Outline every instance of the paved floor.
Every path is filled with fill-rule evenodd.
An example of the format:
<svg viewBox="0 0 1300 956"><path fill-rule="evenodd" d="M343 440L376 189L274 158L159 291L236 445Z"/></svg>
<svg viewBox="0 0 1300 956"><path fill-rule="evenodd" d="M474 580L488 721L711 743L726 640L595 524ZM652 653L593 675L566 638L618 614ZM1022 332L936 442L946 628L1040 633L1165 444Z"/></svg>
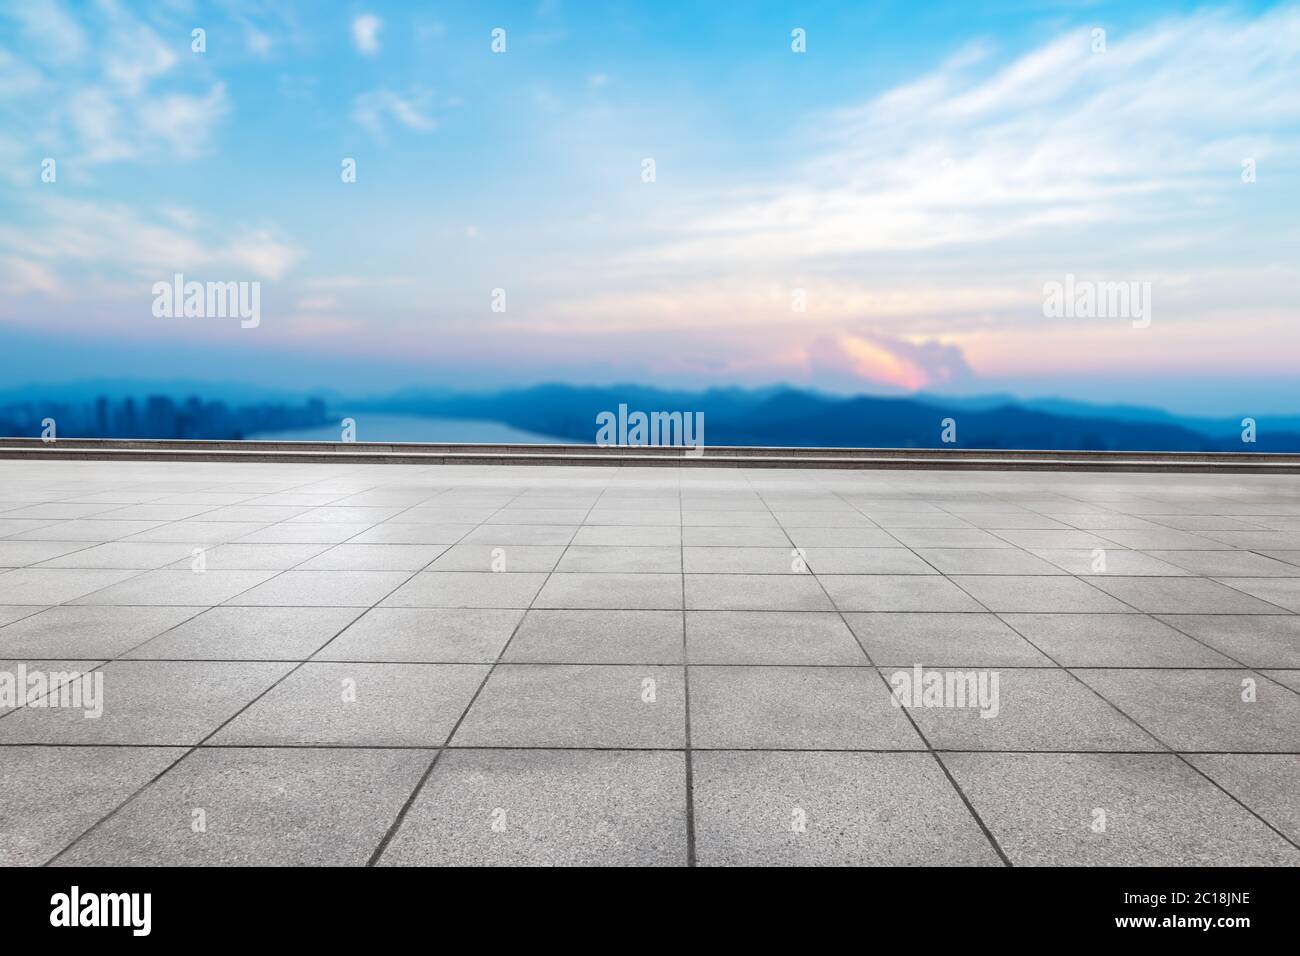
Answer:
<svg viewBox="0 0 1300 956"><path fill-rule="evenodd" d="M52 681L52 696L0 704L0 864L479 864L1298 864L1300 851L1300 477L1155 475L45 462L0 461L0 680ZM102 674L102 715L64 688L91 689Z"/></svg>

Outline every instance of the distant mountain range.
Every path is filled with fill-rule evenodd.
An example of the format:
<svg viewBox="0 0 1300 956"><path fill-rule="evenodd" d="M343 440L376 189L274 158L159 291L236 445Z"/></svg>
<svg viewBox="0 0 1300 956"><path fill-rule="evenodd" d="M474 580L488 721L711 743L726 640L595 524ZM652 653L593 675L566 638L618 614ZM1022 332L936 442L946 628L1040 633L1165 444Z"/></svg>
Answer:
<svg viewBox="0 0 1300 956"><path fill-rule="evenodd" d="M590 387L550 384L484 394L407 390L388 397L330 404L340 412L370 411L445 418L488 420L578 443L595 442L597 414L626 405L629 411L704 413L706 445L825 446L1103 450L1300 452L1300 416L1257 418L1255 443L1243 443L1241 419L1184 418L1161 410L1127 406L1099 406L1053 399L1023 401L1001 396L960 398L926 395L912 397L836 396L786 387L755 389L725 388L698 392L665 390L635 385ZM941 440L944 419L954 419L956 442L949 444Z"/></svg>
<svg viewBox="0 0 1300 956"><path fill-rule="evenodd" d="M66 386L30 386L0 390L0 433L37 435L44 415L56 417L63 437L93 436L238 438L280 430L290 437L329 437L342 417L357 416L361 441L368 437L363 414L385 415L382 440L422 441L433 435L456 434L458 441L500 441L512 429L556 441L595 443L598 414L626 405L629 411L704 413L706 445L1047 449L1075 450L1300 452L1300 415L1258 416L1255 443L1243 443L1241 418L1196 418L1140 406L1091 404L1061 399L1020 399L1004 395L957 397L934 395L848 397L784 386L750 389L735 387L695 391L662 389L636 385L588 386L548 384L491 392L408 389L381 397L349 398L321 389L305 404L302 394L202 382L102 380ZM955 443L941 441L944 419L955 420ZM446 429L432 419L466 423ZM402 416L420 416L425 422L409 421Z"/></svg>

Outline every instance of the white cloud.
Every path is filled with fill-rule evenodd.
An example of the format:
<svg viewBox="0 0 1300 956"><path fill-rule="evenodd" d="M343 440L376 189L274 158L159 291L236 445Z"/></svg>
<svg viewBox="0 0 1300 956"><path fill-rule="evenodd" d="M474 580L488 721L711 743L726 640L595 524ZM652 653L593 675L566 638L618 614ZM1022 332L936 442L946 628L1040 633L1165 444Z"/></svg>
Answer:
<svg viewBox="0 0 1300 956"><path fill-rule="evenodd" d="M7 296L17 296L33 292L52 297L58 297L62 295L59 282L53 271L38 262L19 256L0 256L0 288Z"/></svg>
<svg viewBox="0 0 1300 956"><path fill-rule="evenodd" d="M152 98L139 104L135 112L139 128L143 133L167 146L179 157L188 158L201 154L206 148L209 135L217 120L229 110L229 103L223 84L217 84L204 97L175 93Z"/></svg>
<svg viewBox="0 0 1300 956"><path fill-rule="evenodd" d="M1260 133L1284 130L1300 116L1300 43L1300 10L1292 6L1248 21L1211 12L1160 22L1142 32L1111 40L1106 53L1092 54L1087 29L1069 31L990 74L986 49L968 49L932 72L856 107L816 117L805 162L773 184L758 182L701 201L675 241L651 251L651 256L677 262L751 262L929 250L1019 240L1094 225L1173 223L1186 216L1189 208L1236 189L1243 143L1297 154L1294 138L1280 145Z"/></svg>
<svg viewBox="0 0 1300 956"><path fill-rule="evenodd" d="M31 95L42 87L44 80L40 72L21 60L15 57L6 50L0 49L0 99Z"/></svg>
<svg viewBox="0 0 1300 956"><path fill-rule="evenodd" d="M295 303L294 308L303 312L333 311L339 307L339 303L336 297L328 295L320 295L318 296L309 296L298 299Z"/></svg>
<svg viewBox="0 0 1300 956"><path fill-rule="evenodd" d="M227 260L250 270L259 277L275 280L280 278L304 256L301 250L285 242L276 239L268 230L258 230L243 234L217 255L218 260Z"/></svg>
<svg viewBox="0 0 1300 956"><path fill-rule="evenodd" d="M273 48L273 42L270 35L249 25L245 31L245 40L248 51L255 56L265 59L270 56Z"/></svg>
<svg viewBox="0 0 1300 956"><path fill-rule="evenodd" d="M91 294L84 286L85 269L115 275L120 283L125 275L154 279L178 272L204 271L216 278L240 279L246 276L274 280L284 277L305 255L304 251L265 227L228 231L203 220L190 210L165 207L152 217L121 203L77 200L45 195L31 227L0 226L0 251L5 249L55 276L66 269L79 275L78 288L82 295Z"/></svg>
<svg viewBox="0 0 1300 956"><path fill-rule="evenodd" d="M124 128L117 102L107 90L100 88L85 88L72 93L67 102L65 116L81 149L80 160L88 165L122 160L136 155L138 150L135 144L127 140L128 133Z"/></svg>
<svg viewBox="0 0 1300 956"><path fill-rule="evenodd" d="M377 137L383 137L389 122L394 122L405 128L419 132L428 132L437 128L437 122L430 114L432 98L428 92L418 92L405 96L389 90L376 90L359 95L354 102L352 118Z"/></svg>
<svg viewBox="0 0 1300 956"><path fill-rule="evenodd" d="M354 44L359 53L368 56L373 56L379 53L380 49L379 34L383 25L382 20L371 14L363 14L354 18L351 24L351 31Z"/></svg>
<svg viewBox="0 0 1300 956"><path fill-rule="evenodd" d="M190 158L204 151L216 126L231 109L224 84L205 78L207 65L199 58L179 69L189 45L173 39L168 28L149 26L124 5L107 1L70 8L77 18L52 1L12 3L4 12L19 20L25 42L19 55L0 49L0 97L29 93L16 103L5 123L15 135L81 168L136 159Z"/></svg>
<svg viewBox="0 0 1300 956"><path fill-rule="evenodd" d="M154 31L144 26L132 23L116 30L105 45L106 54L104 64L104 75L127 96L139 95L150 83L172 70L177 65L177 57L170 47L162 41Z"/></svg>
<svg viewBox="0 0 1300 956"><path fill-rule="evenodd" d="M20 21L26 41L40 57L56 64L72 63L81 59L87 46L86 36L80 26L67 14L56 0L20 0L7 6L6 13Z"/></svg>

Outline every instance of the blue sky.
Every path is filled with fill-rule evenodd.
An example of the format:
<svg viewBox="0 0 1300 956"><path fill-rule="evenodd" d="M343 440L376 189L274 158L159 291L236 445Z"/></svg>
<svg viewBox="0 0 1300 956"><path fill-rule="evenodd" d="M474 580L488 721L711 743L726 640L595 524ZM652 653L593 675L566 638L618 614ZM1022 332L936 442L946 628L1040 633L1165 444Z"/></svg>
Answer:
<svg viewBox="0 0 1300 956"><path fill-rule="evenodd" d="M1299 256L1300 10L1295 4L841 4L120 2L29 0L0 6L0 370L11 385L95 377L172 377L362 394L409 385L490 386L548 380L694 385L788 382L847 391L1003 392L1153 404L1211 415L1297 410ZM263 319L255 330L217 319L155 319L150 286L179 272L199 281L260 281ZM1042 285L1069 274L1087 281L1150 281L1153 321L1145 330L1117 320L1045 318ZM356 160L357 182L340 181L343 159ZM57 181L41 181L43 159L57 160ZM791 30L806 31L806 53L791 51ZM206 30L206 52L191 51L193 28ZM493 29L505 29L506 52L491 51ZM506 311L491 311L493 289L505 289ZM1242 182L1242 160L1254 160L1256 181Z"/></svg>

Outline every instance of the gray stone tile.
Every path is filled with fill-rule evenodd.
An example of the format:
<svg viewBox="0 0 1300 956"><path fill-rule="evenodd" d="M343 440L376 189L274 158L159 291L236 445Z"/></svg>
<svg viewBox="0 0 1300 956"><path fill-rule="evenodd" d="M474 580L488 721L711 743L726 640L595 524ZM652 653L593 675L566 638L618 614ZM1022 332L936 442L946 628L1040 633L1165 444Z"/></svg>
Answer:
<svg viewBox="0 0 1300 956"><path fill-rule="evenodd" d="M204 521L221 522L254 523L264 526L287 520L308 510L305 506L269 505L248 503L220 507L208 510L202 516Z"/></svg>
<svg viewBox="0 0 1300 956"><path fill-rule="evenodd" d="M623 547L680 547L683 539L683 530L675 526L591 526L579 527L571 542L573 546L590 547L618 546Z"/></svg>
<svg viewBox="0 0 1300 956"><path fill-rule="evenodd" d="M1202 551L1181 550L1150 552L1153 557L1185 569L1195 574L1210 577L1300 577L1300 567L1268 557L1240 550Z"/></svg>
<svg viewBox="0 0 1300 956"><path fill-rule="evenodd" d="M406 509L398 507L377 507L328 505L309 509L291 517L278 519L294 523L330 523L334 524L349 523L374 525L394 518Z"/></svg>
<svg viewBox="0 0 1300 956"><path fill-rule="evenodd" d="M353 539L362 540L362 535L370 526L364 523L329 524L323 523L303 523L283 522L254 530L226 540L238 543L273 544L336 544Z"/></svg>
<svg viewBox="0 0 1300 956"><path fill-rule="evenodd" d="M875 665L909 666L918 663L928 666L1052 666L1052 662L993 614L913 612L909 613L848 613L845 618Z"/></svg>
<svg viewBox="0 0 1300 956"><path fill-rule="evenodd" d="M1283 609L1220 583L1202 578L1090 577L1081 578L1140 611L1155 614L1200 613L1212 614L1219 613L1252 614L1286 613Z"/></svg>
<svg viewBox="0 0 1300 956"><path fill-rule="evenodd" d="M313 659L332 661L423 662L493 663L524 615L519 609L376 608L370 610L315 655Z"/></svg>
<svg viewBox="0 0 1300 956"><path fill-rule="evenodd" d="M116 574L135 575L126 580L77 597L74 603L88 605L189 606L211 606L236 596L273 576L275 571L231 571L209 570L198 572L187 570L156 570L147 572L110 572ZM73 574L93 572L62 572Z"/></svg>
<svg viewBox="0 0 1300 956"><path fill-rule="evenodd" d="M468 544L562 546L568 545L574 537L578 529L576 525L481 525L465 535L461 542Z"/></svg>
<svg viewBox="0 0 1300 956"><path fill-rule="evenodd" d="M208 570L286 570L299 565L330 547L326 544L266 544L226 543L204 548L203 561ZM177 570L192 570L195 559L188 551L185 557L168 567Z"/></svg>
<svg viewBox="0 0 1300 956"><path fill-rule="evenodd" d="M785 531L778 527L688 527L681 528L683 547L789 548L790 540Z"/></svg>
<svg viewBox="0 0 1300 956"><path fill-rule="evenodd" d="M900 708L893 706L888 689L873 669L865 667L691 666L689 673L691 704L691 741L694 748L787 749L924 749L924 745Z"/></svg>
<svg viewBox="0 0 1300 956"><path fill-rule="evenodd" d="M462 544L450 547L429 565L429 571L517 572L549 572L553 570L565 550L563 546L497 545L467 545Z"/></svg>
<svg viewBox="0 0 1300 956"><path fill-rule="evenodd" d="M45 610L45 606L37 605L5 605L0 607L0 626L20 620Z"/></svg>
<svg viewBox="0 0 1300 956"><path fill-rule="evenodd" d="M115 519L178 521L202 516L206 520L220 520L212 518L213 508L209 505L168 503L143 503L114 508L111 512L106 512L103 517Z"/></svg>
<svg viewBox="0 0 1300 956"><path fill-rule="evenodd" d="M44 562L40 567L104 569L153 570L179 561L183 558L192 558L192 552L196 546L179 543L111 542L76 551Z"/></svg>
<svg viewBox="0 0 1300 956"><path fill-rule="evenodd" d="M1300 617L1286 615L1190 614L1160 615L1160 619L1192 637L1213 647L1242 664L1253 667L1300 667Z"/></svg>
<svg viewBox="0 0 1300 956"><path fill-rule="evenodd" d="M1271 669L1260 671L1273 680L1299 693L1300 693L1300 670L1281 670Z"/></svg>
<svg viewBox="0 0 1300 956"><path fill-rule="evenodd" d="M518 662L618 664L625 663L663 664L681 663L683 654L683 617L681 611L637 610L555 610L534 608L528 612L506 651L505 659Z"/></svg>
<svg viewBox="0 0 1300 956"><path fill-rule="evenodd" d="M1077 675L1172 749L1181 751L1300 752L1300 696L1247 670L1080 670ZM1254 681L1256 700L1249 702L1243 700L1243 681Z"/></svg>
<svg viewBox="0 0 1300 956"><path fill-rule="evenodd" d="M25 519L30 518L68 519L81 518L112 511L118 510L115 505L100 503L84 503L52 502L50 503L30 504L6 512L8 517Z"/></svg>
<svg viewBox="0 0 1300 956"><path fill-rule="evenodd" d="M865 655L839 614L833 612L731 611L687 611L686 616L686 634L689 661L694 664L786 664L859 665L868 663Z"/></svg>
<svg viewBox="0 0 1300 956"><path fill-rule="evenodd" d="M1020 548L1036 552L1048 550L1086 550L1090 552L1095 548L1116 549L1117 543L1106 537L1080 530L1061 531L1055 530L1025 530L1009 529L999 531L997 536Z"/></svg>
<svg viewBox="0 0 1300 956"><path fill-rule="evenodd" d="M1061 568L1041 558L1015 548L948 548L944 549L921 549L918 554L942 573L947 574L1033 575L1060 575L1065 573Z"/></svg>
<svg viewBox="0 0 1300 956"><path fill-rule="evenodd" d="M887 512L883 511L873 512L875 521L882 527L892 532L896 529L904 531L915 530L956 529L971 529L972 525L962 517L945 511L932 510L913 512ZM973 540L982 540L978 536Z"/></svg>
<svg viewBox="0 0 1300 956"><path fill-rule="evenodd" d="M94 542L42 541L26 541L0 540L0 566L11 567L23 567L43 563L59 557L88 549L94 549L98 547Z"/></svg>
<svg viewBox="0 0 1300 956"><path fill-rule="evenodd" d="M1294 842L1300 842L1300 777L1300 754L1203 754L1188 756L1189 761L1232 795Z"/></svg>
<svg viewBox="0 0 1300 956"><path fill-rule="evenodd" d="M82 658L113 658L200 613L202 607L113 607L63 606L51 608L0 629L0 657L61 659Z"/></svg>
<svg viewBox="0 0 1300 956"><path fill-rule="evenodd" d="M0 526L0 534L8 527L18 531L8 535L14 540L37 541L75 541L108 542L131 535L140 534L158 527L163 522L96 519L71 520L51 522L44 520L28 522L22 519L10 519Z"/></svg>
<svg viewBox="0 0 1300 956"><path fill-rule="evenodd" d="M231 598L228 603L233 605L252 606L368 607L377 603L401 586L411 577L407 571L372 571L288 570Z"/></svg>
<svg viewBox="0 0 1300 956"><path fill-rule="evenodd" d="M1169 755L1102 754L945 754L941 757L1010 860L1017 865L1151 866L1292 865L1300 864L1300 853L1176 757Z"/></svg>
<svg viewBox="0 0 1300 956"><path fill-rule="evenodd" d="M1235 577L1221 579L1220 582L1275 606L1295 612L1300 610L1300 577L1285 578L1271 577Z"/></svg>
<svg viewBox="0 0 1300 956"><path fill-rule="evenodd" d="M687 861L685 758L682 752L499 750L449 750L444 752L379 863L383 865L487 865L684 866Z"/></svg>
<svg viewBox="0 0 1300 956"><path fill-rule="evenodd" d="M10 538L10 540L22 540L21 536L30 531L37 531L66 523L44 519L6 519L0 516L0 538ZM106 539L96 535L92 542L102 541ZM31 540L51 540L38 537ZM68 538L60 539L56 536L55 540L73 540Z"/></svg>
<svg viewBox="0 0 1300 956"><path fill-rule="evenodd" d="M60 865L91 866L363 866L377 847L432 758L432 752L417 750L285 749L203 748L186 757L59 860ZM203 831L195 832L195 810L203 810Z"/></svg>
<svg viewBox="0 0 1300 956"><path fill-rule="evenodd" d="M570 546L554 569L563 572L618 573L661 573L680 574L682 570L682 554L679 546Z"/></svg>
<svg viewBox="0 0 1300 956"><path fill-rule="evenodd" d="M310 663L299 667L214 736L213 745L317 745L390 747L404 746L439 746L444 742L486 675L488 666L461 664Z"/></svg>
<svg viewBox="0 0 1300 956"><path fill-rule="evenodd" d="M685 744L684 680L681 667L523 664L501 664L495 669L451 741L456 746L631 748L682 748Z"/></svg>
<svg viewBox="0 0 1300 956"><path fill-rule="evenodd" d="M536 608L592 609L680 609L682 605L682 579L680 574L638 573L597 573L557 571L551 575L539 592L534 603Z"/></svg>
<svg viewBox="0 0 1300 956"><path fill-rule="evenodd" d="M289 670L291 664L259 662L213 662L113 661L103 667L103 713L99 718L86 717L82 710L70 708L19 709L0 719L0 743L192 745L205 738Z"/></svg>
<svg viewBox="0 0 1300 956"><path fill-rule="evenodd" d="M5 823L0 829L0 866L39 866L51 858L183 754L184 748L106 747L19 747L0 747L0 817Z"/></svg>
<svg viewBox="0 0 1300 956"><path fill-rule="evenodd" d="M1258 530L1262 527L1256 522L1221 515L1161 515L1158 522L1164 526L1185 531Z"/></svg>
<svg viewBox="0 0 1300 956"><path fill-rule="evenodd" d="M710 510L682 510L681 521L683 527L694 526L727 527L771 527L776 525L776 520L769 510L753 510L749 511L712 509Z"/></svg>
<svg viewBox="0 0 1300 956"><path fill-rule="evenodd" d="M0 574L0 604L13 605L49 605L63 603L106 588L139 573L131 570L92 570L19 568Z"/></svg>
<svg viewBox="0 0 1300 956"><path fill-rule="evenodd" d="M944 527L930 528L902 528L885 526L887 530L905 546L916 550L929 549L985 549L1012 548L1013 546L1002 538L988 531L969 527L949 528Z"/></svg>
<svg viewBox="0 0 1300 956"><path fill-rule="evenodd" d="M582 522L589 509L583 508L532 508L507 506L485 519L485 524L538 525L575 525Z"/></svg>
<svg viewBox="0 0 1300 956"><path fill-rule="evenodd" d="M809 568L818 575L835 574L937 574L937 570L915 553L905 548L894 547L890 548L814 548L804 549L804 558Z"/></svg>
<svg viewBox="0 0 1300 956"><path fill-rule="evenodd" d="M931 754L898 753L804 753L748 751L695 751L691 754L697 862L702 865L894 866L905 865L1001 865L998 857Z"/></svg>
<svg viewBox="0 0 1300 956"><path fill-rule="evenodd" d="M781 526L808 527L825 527L836 528L859 527L867 528L876 527L875 523L861 514L851 509L829 510L803 510L782 509L773 511L773 516Z"/></svg>
<svg viewBox="0 0 1300 956"><path fill-rule="evenodd" d="M351 822L379 777L338 806L315 769L231 767L230 779L266 779L272 796L311 778L291 803L220 801L238 820L238 839L205 849L194 842L187 805L172 832L155 824L171 811L151 807L101 848L92 833L93 862L129 861L136 843L156 862L365 862L433 756L437 721L419 717L431 694L366 678L360 689L383 702L369 712L340 715L342 679L288 697L270 686L309 653L312 668L414 670L444 665L478 671L460 706L483 690L462 728L480 733L474 760L434 798L439 771L427 780L431 827L459 827L453 852L440 830L401 828L412 839L410 862L683 862L685 857L685 671L721 692L693 694L692 738L720 727L741 739L792 736L836 748L862 702L838 685L869 673L888 710L924 746L881 678L916 662L938 671L999 671L999 717L921 707L912 712L944 757L1069 749L1146 750L1168 763L1162 745L1071 674L1050 665L1029 642L1108 691L1134 719L1214 752L1225 787L1282 827L1294 787L1290 755L1252 756L1252 750L1297 750L1300 667L1291 582L1300 581L1300 509L1290 477L904 473L900 472L355 466L182 463L80 466L0 461L0 586L23 590L0 604L0 654L49 671L93 668L114 654L130 656L105 667L106 714L97 721L58 708L0 713L0 740L50 741L50 753L75 753L74 745L193 743L250 705L271 740L415 738L418 764L393 801ZM721 754L695 738L696 849L703 864L725 851L758 862L963 862L970 831L988 863L997 859L932 754L833 750L736 753L737 761L802 761L795 785L821 803L790 801L772 762L717 817L701 784L700 762ZM1126 840L1101 862L1160 861L1267 863L1269 851L1249 812L1198 772L1194 777L1257 828L1239 835L1213 807L1200 816L1177 807L1207 802L1187 781L1120 774L1124 803L1108 835ZM293 607L243 605L232 578L192 584L193 549L202 548L208 573L266 572L250 588L285 577ZM93 592L32 596L30 571L125 572L102 604ZM410 585L384 608L333 606L350 572L397 574ZM1018 637L953 582L1017 579L992 603L1041 602L1000 616L1029 639ZM585 609L527 609L551 572ZM871 781L840 775L823 796L813 766L875 760ZM321 851L322 818L367 833L348 852ZM1059 828L1027 840L1050 861L1072 861ZM1128 611L1075 608L1081 577ZM657 574L675 590L668 607L632 610ZM287 752L259 746L247 754L352 754L340 744L294 744ZM906 794L915 766L939 773L921 797ZM182 768L177 766L109 821L124 819ZM270 669L253 683L234 680L245 659ZM1245 678L1257 682L1254 717L1237 701ZM119 601L139 570L142 605ZM466 751L456 740L438 759L449 769ZM845 598L851 633L823 590ZM899 794L896 810L872 795L872 787ZM49 576L42 583L81 586L87 579ZM506 831L491 829L495 808L505 811ZM175 615L203 612L158 634ZM773 813L758 801L777 787ZM510 580L490 572L499 555ZM879 655L870 669L858 642ZM1131 805L1148 814L1137 832ZM1221 674L1228 688L1199 685Z"/></svg>
<svg viewBox="0 0 1300 956"><path fill-rule="evenodd" d="M807 564L793 547L773 548L731 547L685 547L682 553L683 568L686 573L699 574L741 573L746 574L788 574L807 573Z"/></svg>
<svg viewBox="0 0 1300 956"><path fill-rule="evenodd" d="M159 525L132 535L130 541L137 542L180 543L191 548L216 545L247 535L257 534L264 525L260 522L235 523L189 520Z"/></svg>
<svg viewBox="0 0 1300 956"><path fill-rule="evenodd" d="M995 531L1006 530L1071 530L1070 526L1045 515L1029 512L1011 512L1001 513L996 512L984 514L970 514L965 516L967 521L974 526L982 529Z"/></svg>
<svg viewBox="0 0 1300 956"><path fill-rule="evenodd" d="M418 573L389 596L381 603L386 607L509 608L527 608L548 576L543 573L515 572L457 572L427 571Z"/></svg>
<svg viewBox="0 0 1300 956"><path fill-rule="evenodd" d="M423 569L446 549L441 545L361 544L345 543L336 546L302 563L298 569L304 571L414 571Z"/></svg>
<svg viewBox="0 0 1300 956"><path fill-rule="evenodd" d="M1123 547L1146 551L1157 550L1208 550L1219 546L1212 538L1174 529L1148 529L1126 530L1106 530L1105 536Z"/></svg>
<svg viewBox="0 0 1300 956"><path fill-rule="evenodd" d="M1187 576L1192 573L1174 564L1156 558L1144 552L1113 547L1092 549L1035 549L1035 554L1066 572L1081 575L1173 576L1178 577ZM1194 554L1197 552L1176 552L1183 554Z"/></svg>
<svg viewBox="0 0 1300 956"><path fill-rule="evenodd" d="M829 611L834 609L823 588L811 574L798 575L689 574L685 578L686 608L693 610L754 610Z"/></svg>
<svg viewBox="0 0 1300 956"><path fill-rule="evenodd" d="M792 526L784 528L784 532L795 546L806 549L819 548L903 548L904 546L898 539L883 529L850 527L845 528L807 527ZM784 542L772 542L777 545Z"/></svg>
<svg viewBox="0 0 1300 956"><path fill-rule="evenodd" d="M1001 667L988 670L987 686L991 692L994 672L998 675L995 706L985 718L971 695L962 707L959 700L910 700L908 710L921 732L937 750L1031 750L1142 751L1163 749L1152 737L1063 670L1043 669L1017 669ZM910 683L915 684L913 669L884 668L880 669L897 693L904 674ZM972 669L928 668L924 671L958 675L980 674Z"/></svg>
<svg viewBox="0 0 1300 956"><path fill-rule="evenodd" d="M137 647L124 656L133 659L214 660L261 660L304 661L357 618L358 609L345 607L248 607L222 606L207 610Z"/></svg>
<svg viewBox="0 0 1300 956"><path fill-rule="evenodd" d="M832 575L819 579L840 611L880 611L977 612L985 610L980 604L946 578L937 576L903 575Z"/></svg>
<svg viewBox="0 0 1300 956"><path fill-rule="evenodd" d="M1130 613L1134 610L1110 595L1102 592L1086 583L1094 579L1081 580L1071 577L987 576L966 575L951 577L952 581L993 612L1057 612Z"/></svg>
<svg viewBox="0 0 1300 956"><path fill-rule="evenodd" d="M93 686L74 686L73 682L93 672L107 662L102 659L0 659L0 717L26 706L42 707L53 706L80 708L77 712L92 711L89 719L95 719L93 713L103 700L102 692Z"/></svg>
<svg viewBox="0 0 1300 956"><path fill-rule="evenodd" d="M400 515L401 523L445 525L449 524L473 527L491 517L498 509L494 507L444 507L423 506L410 509Z"/></svg>
<svg viewBox="0 0 1300 956"><path fill-rule="evenodd" d="M1154 618L1138 614L1003 614L1003 619L1060 665L1068 667L1232 667L1233 662Z"/></svg>
<svg viewBox="0 0 1300 956"><path fill-rule="evenodd" d="M1288 531L1207 531L1204 536L1216 542L1206 546L1207 550L1221 547L1225 545L1259 552L1300 548L1300 532Z"/></svg>
<svg viewBox="0 0 1300 956"><path fill-rule="evenodd" d="M472 524L449 523L384 523L373 527L355 526L353 534L335 538L336 542L346 541L354 544L453 545L461 540L476 527ZM329 525L296 525L289 526L297 536L317 528L331 528Z"/></svg>

